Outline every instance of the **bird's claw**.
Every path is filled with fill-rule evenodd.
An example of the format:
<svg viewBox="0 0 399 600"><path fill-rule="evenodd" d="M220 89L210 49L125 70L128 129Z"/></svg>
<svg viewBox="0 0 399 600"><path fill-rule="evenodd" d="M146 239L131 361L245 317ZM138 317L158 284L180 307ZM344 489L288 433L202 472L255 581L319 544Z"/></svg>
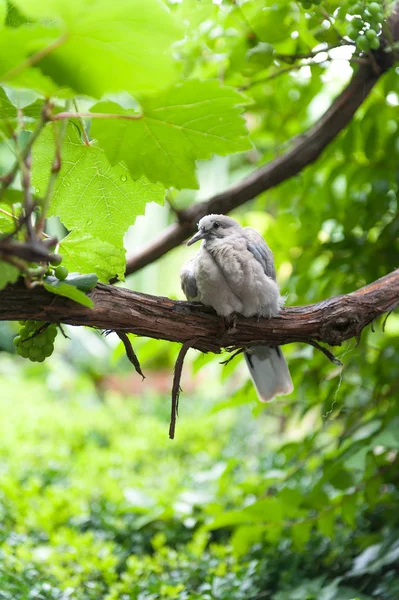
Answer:
<svg viewBox="0 0 399 600"><path fill-rule="evenodd" d="M237 315L234 313L226 317L223 317L223 321L224 327L226 333L230 333L236 330Z"/></svg>

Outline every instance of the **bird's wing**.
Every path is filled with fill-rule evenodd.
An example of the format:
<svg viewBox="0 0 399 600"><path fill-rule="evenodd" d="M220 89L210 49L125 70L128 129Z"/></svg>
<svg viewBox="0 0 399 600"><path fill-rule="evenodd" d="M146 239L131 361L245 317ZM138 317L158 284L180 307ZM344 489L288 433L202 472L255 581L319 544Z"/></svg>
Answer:
<svg viewBox="0 0 399 600"><path fill-rule="evenodd" d="M243 229L247 244L247 249L261 265L266 275L276 281L276 273L273 254L269 247L261 235L254 229L250 227L245 227Z"/></svg>
<svg viewBox="0 0 399 600"><path fill-rule="evenodd" d="M183 265L180 273L181 285L183 291L187 299L193 301L197 299L198 295L198 288L194 270L194 260L190 260L190 261Z"/></svg>

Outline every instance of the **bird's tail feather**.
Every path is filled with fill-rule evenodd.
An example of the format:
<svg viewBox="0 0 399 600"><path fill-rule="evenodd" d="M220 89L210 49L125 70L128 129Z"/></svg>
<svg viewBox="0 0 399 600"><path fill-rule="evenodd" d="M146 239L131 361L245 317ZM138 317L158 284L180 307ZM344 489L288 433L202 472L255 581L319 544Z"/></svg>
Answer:
<svg viewBox="0 0 399 600"><path fill-rule="evenodd" d="M278 347L256 346L244 354L250 373L252 379L257 391L260 401L267 402L277 395L285 395L293 392L293 386L287 363L280 348Z"/></svg>

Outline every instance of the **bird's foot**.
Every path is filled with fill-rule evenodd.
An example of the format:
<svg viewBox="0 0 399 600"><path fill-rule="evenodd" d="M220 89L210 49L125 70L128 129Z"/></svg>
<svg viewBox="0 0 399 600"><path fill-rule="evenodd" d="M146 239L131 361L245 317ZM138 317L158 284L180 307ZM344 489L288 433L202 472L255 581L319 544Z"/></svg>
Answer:
<svg viewBox="0 0 399 600"><path fill-rule="evenodd" d="M222 317L225 331L225 333L231 333L235 331L236 329L237 314L233 313L232 314L226 317Z"/></svg>

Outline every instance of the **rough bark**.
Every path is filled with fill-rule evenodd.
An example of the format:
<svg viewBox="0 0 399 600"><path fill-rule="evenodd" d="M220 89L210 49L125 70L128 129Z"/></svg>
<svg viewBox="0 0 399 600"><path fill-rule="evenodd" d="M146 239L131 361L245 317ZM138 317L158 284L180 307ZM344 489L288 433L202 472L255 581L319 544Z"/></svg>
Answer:
<svg viewBox="0 0 399 600"><path fill-rule="evenodd" d="M191 346L205 352L211 351L217 353L223 348L234 349L261 343L272 345L281 345L293 342L322 342L332 345L338 345L350 338L359 336L364 327L384 313L393 310L399 303L399 268L384 277L350 294L330 298L316 304L283 308L279 317L270 320L264 319L259 320L237 317L235 324L230 327L210 309L199 304L140 294L126 289L100 284L88 294L95 303L94 309L88 309L69 300L49 293L40 286L29 290L21 283L8 287L0 292L0 320L20 320L25 319L90 326L101 329L129 332L139 335L182 343L189 342Z"/></svg>
<svg viewBox="0 0 399 600"><path fill-rule="evenodd" d="M179 213L179 222L169 226L154 240L135 253L128 257L126 274L131 274L156 260L180 244L195 231L198 220L206 214L226 214L265 191L292 177L317 159L332 140L348 125L356 111L366 98L380 76L394 64L394 56L381 50L373 54L373 62L361 65L347 86L335 100L327 111L313 126L309 131L291 140L290 150L255 171L241 181L231 186L223 192L214 196L208 201L192 205ZM392 14L390 27L395 39L399 39L399 10Z"/></svg>

